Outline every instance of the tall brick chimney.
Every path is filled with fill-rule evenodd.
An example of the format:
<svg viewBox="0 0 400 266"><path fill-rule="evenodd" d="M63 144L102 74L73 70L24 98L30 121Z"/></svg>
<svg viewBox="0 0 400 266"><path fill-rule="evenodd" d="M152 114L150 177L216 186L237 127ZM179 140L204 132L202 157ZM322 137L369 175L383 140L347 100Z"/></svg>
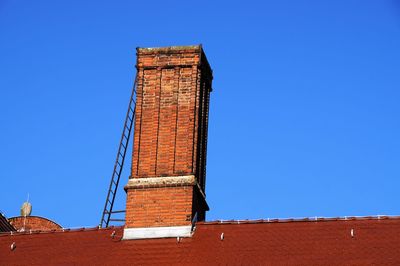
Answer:
<svg viewBox="0 0 400 266"><path fill-rule="evenodd" d="M205 198L206 156L208 123L209 98L211 90L212 72L201 45L196 46L180 46L160 48L137 48L137 98L131 175L125 188L127 192L126 219L124 234L125 239L190 236L192 220L201 221L205 219L205 211L209 210Z"/></svg>

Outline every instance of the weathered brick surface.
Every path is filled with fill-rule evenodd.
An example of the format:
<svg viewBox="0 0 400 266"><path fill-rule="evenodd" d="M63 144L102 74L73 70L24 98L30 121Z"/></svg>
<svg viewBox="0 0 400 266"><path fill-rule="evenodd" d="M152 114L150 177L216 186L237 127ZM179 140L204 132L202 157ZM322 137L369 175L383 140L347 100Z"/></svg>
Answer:
<svg viewBox="0 0 400 266"><path fill-rule="evenodd" d="M211 89L212 72L201 46L187 46L183 47L155 48L137 48L137 89L136 110L131 178L141 178L194 175L201 190L205 190L205 176L209 97ZM169 226L188 224L195 213L203 220L207 206L204 198L198 187L186 186L173 188L167 187L135 189L127 188L127 202L126 227Z"/></svg>
<svg viewBox="0 0 400 266"><path fill-rule="evenodd" d="M192 215L193 186L185 186L181 187L148 188L144 189L135 189L129 190L127 201L126 225L136 227L178 226L190 224Z"/></svg>
<svg viewBox="0 0 400 266"><path fill-rule="evenodd" d="M138 178L160 176L196 175L199 179L203 180L205 166L206 136L208 125L208 106L212 75L211 70L200 46L190 47L191 48L150 50L144 49L138 49L137 56L138 79L136 113L134 137L134 146L132 164L132 178Z"/></svg>
<svg viewBox="0 0 400 266"><path fill-rule="evenodd" d="M29 216L25 217L23 216L19 216L17 217L13 217L9 219L9 221L14 227L17 231L30 231L28 230L36 231L38 230L43 231L47 231L52 230L61 229L61 226L54 222L46 218L37 216Z"/></svg>

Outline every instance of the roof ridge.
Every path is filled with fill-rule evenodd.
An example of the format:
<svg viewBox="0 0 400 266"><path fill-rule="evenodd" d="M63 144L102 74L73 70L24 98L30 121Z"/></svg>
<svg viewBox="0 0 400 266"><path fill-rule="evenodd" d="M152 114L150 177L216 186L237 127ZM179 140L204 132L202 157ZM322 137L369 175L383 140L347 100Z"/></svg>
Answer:
<svg viewBox="0 0 400 266"><path fill-rule="evenodd" d="M268 223L280 223L297 222L301 222L334 221L338 221L359 220L357 221L366 220L370 220L393 219L400 219L400 215L371 215L367 216L350 216L328 217L322 217L314 216L316 217L288 218L278 218L256 219L252 220L246 219L242 220L238 219L238 220L233 219L229 220L222 220L208 221L198 222L197 224L205 225L226 224L245 224Z"/></svg>
<svg viewBox="0 0 400 266"><path fill-rule="evenodd" d="M125 227L123 226L110 226L105 228L101 228L98 226L94 227L81 227L67 228L48 230L31 230L11 232L0 232L0 237L4 236L17 235L21 235L42 234L59 233L78 232L84 231L86 232L90 231L94 231L118 229Z"/></svg>

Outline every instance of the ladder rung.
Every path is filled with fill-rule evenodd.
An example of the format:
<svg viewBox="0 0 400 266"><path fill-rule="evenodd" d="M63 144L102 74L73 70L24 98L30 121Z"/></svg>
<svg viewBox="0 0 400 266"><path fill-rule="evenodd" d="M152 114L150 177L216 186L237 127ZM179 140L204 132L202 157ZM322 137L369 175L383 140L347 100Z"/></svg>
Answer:
<svg viewBox="0 0 400 266"><path fill-rule="evenodd" d="M121 146L119 150L119 152L124 151L127 149L125 148L126 146ZM120 144L122 145L122 143ZM118 159L119 161L119 158Z"/></svg>
<svg viewBox="0 0 400 266"><path fill-rule="evenodd" d="M125 221L125 219L110 219L110 221Z"/></svg>
<svg viewBox="0 0 400 266"><path fill-rule="evenodd" d="M121 141L121 147L119 149L120 153L121 151L125 151L127 146L125 145L127 144L123 144ZM126 142L125 140L124 142Z"/></svg>
<svg viewBox="0 0 400 266"><path fill-rule="evenodd" d="M124 213L127 211L123 210L118 210L120 211L113 211L110 213Z"/></svg>

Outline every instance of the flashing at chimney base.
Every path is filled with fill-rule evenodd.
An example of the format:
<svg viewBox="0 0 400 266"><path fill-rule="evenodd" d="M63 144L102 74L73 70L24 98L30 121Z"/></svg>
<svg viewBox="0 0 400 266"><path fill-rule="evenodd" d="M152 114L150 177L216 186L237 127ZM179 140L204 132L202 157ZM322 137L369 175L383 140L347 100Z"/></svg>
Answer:
<svg viewBox="0 0 400 266"><path fill-rule="evenodd" d="M135 228L125 228L123 235L123 240L142 239L160 238L183 237L192 237L192 224L187 226L181 226L161 227L157 227Z"/></svg>

